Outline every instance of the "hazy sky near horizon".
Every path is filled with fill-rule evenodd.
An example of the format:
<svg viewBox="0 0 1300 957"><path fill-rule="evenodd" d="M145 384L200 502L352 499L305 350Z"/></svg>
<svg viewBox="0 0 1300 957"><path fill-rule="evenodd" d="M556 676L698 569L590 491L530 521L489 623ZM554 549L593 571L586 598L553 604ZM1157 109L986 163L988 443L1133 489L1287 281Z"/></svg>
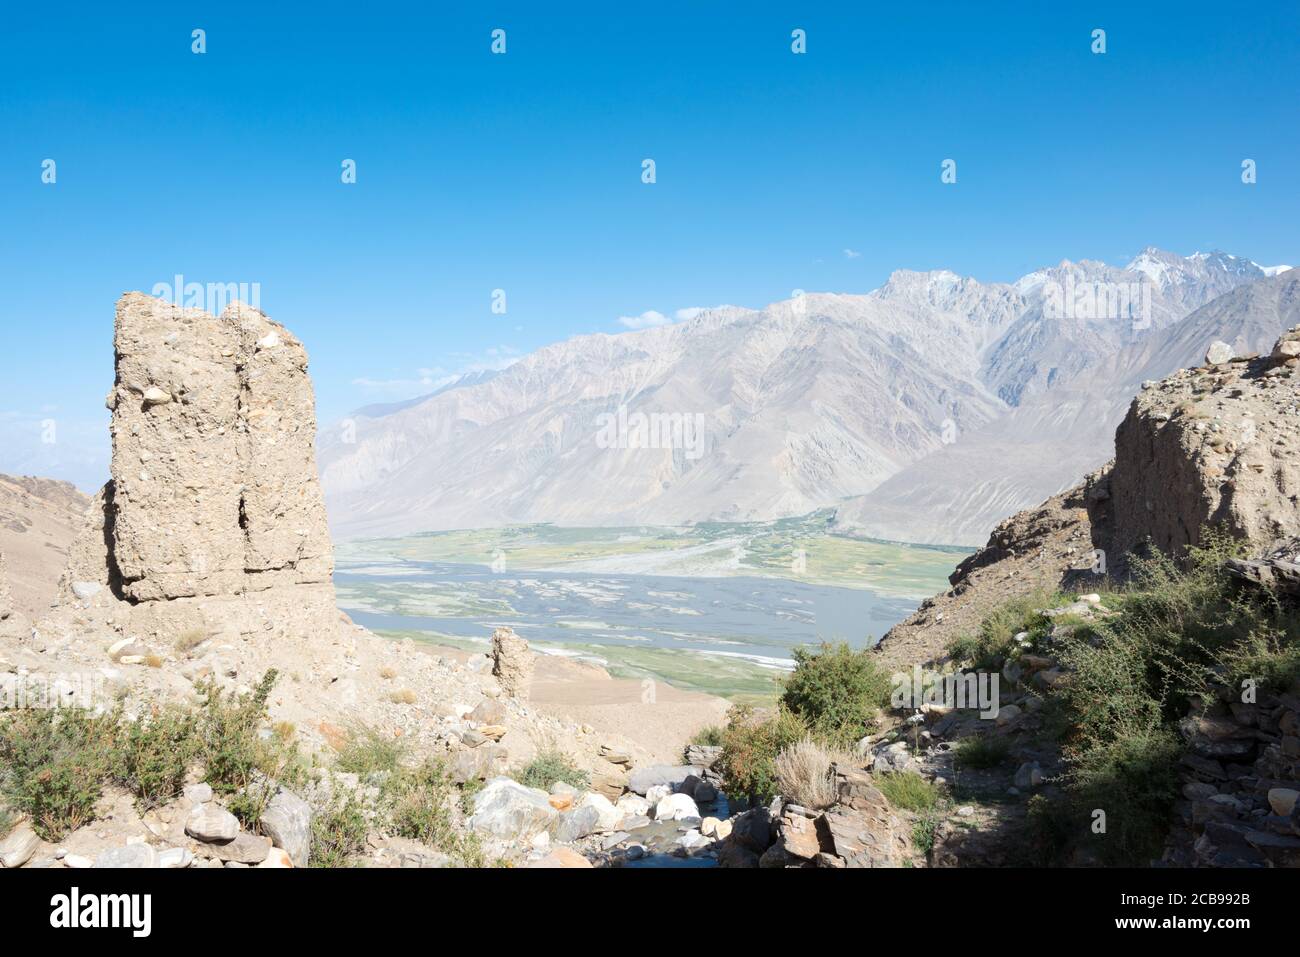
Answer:
<svg viewBox="0 0 1300 957"><path fill-rule="evenodd" d="M986 280L1008 280L1064 258L1124 262L1149 243L1184 254L1218 248L1268 264L1300 261L1300 135L1294 111L1300 64L1293 3L1121 3L729 4L693 2L640 5L320 3L301 13L268 3L11 6L0 39L0 261L6 293L0 306L0 470L67 477L88 490L106 478L113 302L121 292L173 281L258 284L261 307L308 343L322 423L364 404L412 397L458 371L498 367L545 344L722 303L761 306L799 289L865 293L898 268L945 268ZM1256 160L1258 184L1241 184L1241 161ZM941 162L957 161L957 183L940 183ZM1106 29L1106 54L1091 53L1093 28ZM791 53L793 29L807 31L807 53ZM506 30L506 54L490 51L495 28ZM341 183L343 160L356 161L357 182ZM206 30L206 53L192 53L193 29ZM57 182L42 183L43 160L56 160ZM657 182L642 183L644 159L654 159ZM505 290L507 312L492 312L495 289ZM51 419L58 441L41 441Z"/></svg>

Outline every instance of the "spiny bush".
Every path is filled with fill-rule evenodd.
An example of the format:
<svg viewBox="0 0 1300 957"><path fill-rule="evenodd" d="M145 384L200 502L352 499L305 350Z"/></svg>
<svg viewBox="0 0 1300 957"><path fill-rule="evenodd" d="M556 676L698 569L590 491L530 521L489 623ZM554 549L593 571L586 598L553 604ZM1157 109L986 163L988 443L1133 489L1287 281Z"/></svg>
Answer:
<svg viewBox="0 0 1300 957"><path fill-rule="evenodd" d="M261 728L268 718L267 701L279 674L272 668L252 691L242 695L226 695L211 681L201 689L203 700L200 712L198 756L205 769L205 780L216 792L227 795L227 807L250 828L254 827L280 784L292 785L304 777L303 761L295 746L272 733L261 734Z"/></svg>
<svg viewBox="0 0 1300 957"><path fill-rule="evenodd" d="M784 681L780 702L786 710L802 719L819 737L847 746L859 739L875 724L880 709L887 705L890 693L889 676L879 668L868 649L854 650L845 643L823 643L816 649L800 647L794 649L795 669Z"/></svg>
<svg viewBox="0 0 1300 957"><path fill-rule="evenodd" d="M562 782L580 790L586 790L589 786L589 776L579 769L569 757L557 749L547 749L538 753L534 759L517 773L516 778L518 782L527 786L547 790L556 782Z"/></svg>
<svg viewBox="0 0 1300 957"><path fill-rule="evenodd" d="M365 852L370 826L362 802L354 795L349 794L346 798L337 799L328 807L317 812L312 818L310 866L317 868L336 868L352 866L356 857Z"/></svg>
<svg viewBox="0 0 1300 957"><path fill-rule="evenodd" d="M723 789L730 795L748 799L752 804L769 802L778 789L775 764L777 754L809 735L809 728L803 719L781 706L769 715L760 716L750 706L734 706L729 713L727 726L722 733L722 752L714 767L723 777Z"/></svg>
<svg viewBox="0 0 1300 957"><path fill-rule="evenodd" d="M134 793L143 807L148 808L166 802L181 792L187 771L198 750L198 731L196 715L180 708L173 707L157 711L149 717L133 722L124 722L117 737L113 772L116 779Z"/></svg>
<svg viewBox="0 0 1300 957"><path fill-rule="evenodd" d="M1031 837L1045 855L1064 860L1072 846L1094 844L1097 855L1107 864L1145 864L1159 852L1177 794L1178 765L1183 749L1175 726L1195 702L1211 697L1226 680L1236 687L1247 677L1266 687L1283 688L1300 676L1300 618L1295 609L1264 588L1242 587L1226 571L1223 562L1241 552L1241 545L1219 530L1204 529L1199 544L1177 561L1160 553L1130 559L1132 582L1106 601L1117 614L1078 626L1054 639L1053 649L1067 676L1050 692L1048 704L1058 707L1065 729L1065 797L1054 805L1039 801L1031 820ZM1097 809L1106 811L1107 830L1103 839L1093 837L1090 826Z"/></svg>
<svg viewBox="0 0 1300 957"><path fill-rule="evenodd" d="M40 710L17 710L0 723L0 795L9 806L28 815L37 834L47 841L59 841L68 833L91 820L105 781L112 775L118 725L117 714L96 716L82 710Z"/></svg>

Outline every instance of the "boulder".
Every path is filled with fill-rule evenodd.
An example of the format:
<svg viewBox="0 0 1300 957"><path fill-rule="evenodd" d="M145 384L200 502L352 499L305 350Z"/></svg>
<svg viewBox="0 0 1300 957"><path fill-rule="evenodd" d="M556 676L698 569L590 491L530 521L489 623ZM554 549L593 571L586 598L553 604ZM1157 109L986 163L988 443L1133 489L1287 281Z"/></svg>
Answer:
<svg viewBox="0 0 1300 957"><path fill-rule="evenodd" d="M17 868L28 862L34 854L41 841L26 821L16 825L0 843L0 866L7 868Z"/></svg>
<svg viewBox="0 0 1300 957"><path fill-rule="evenodd" d="M1289 788L1272 788L1267 793L1267 800L1274 814L1283 817L1289 817L1297 805L1297 801L1300 797L1300 790Z"/></svg>
<svg viewBox="0 0 1300 957"><path fill-rule="evenodd" d="M295 867L307 867L310 858L312 810L309 804L288 790L282 788L270 801L260 819L261 830L270 838L274 846L286 851Z"/></svg>
<svg viewBox="0 0 1300 957"><path fill-rule="evenodd" d="M509 778L497 777L488 782L473 798L473 811L468 822L472 830L503 840L527 840L539 832L549 831L559 814L550 804L546 792L527 787Z"/></svg>
<svg viewBox="0 0 1300 957"><path fill-rule="evenodd" d="M278 847L272 847L267 854L264 860L257 864L256 867L261 868L280 869L293 868L295 864L290 854L282 848Z"/></svg>
<svg viewBox="0 0 1300 957"><path fill-rule="evenodd" d="M272 847L271 839L241 831L232 841L221 843L214 843L209 846L210 852L223 861L249 865L255 865L264 861Z"/></svg>
<svg viewBox="0 0 1300 957"><path fill-rule="evenodd" d="M1216 365L1226 363L1232 360L1235 354L1233 347L1229 344L1219 340L1215 340L1209 346L1205 358L1206 365Z"/></svg>
<svg viewBox="0 0 1300 957"><path fill-rule="evenodd" d="M1036 787L1042 783L1043 775L1037 761L1022 763L1015 773L1013 783L1016 788L1026 790Z"/></svg>
<svg viewBox="0 0 1300 957"><path fill-rule="evenodd" d="M687 794L672 794L664 797L655 805L655 819L659 821L671 821L693 819L699 820L700 813L696 804Z"/></svg>
<svg viewBox="0 0 1300 957"><path fill-rule="evenodd" d="M553 829L554 839L560 843L572 843L596 831L600 825L600 810L592 805L583 805L561 813Z"/></svg>
<svg viewBox="0 0 1300 957"><path fill-rule="evenodd" d="M754 808L731 819L732 827L729 843L741 845L755 855L755 866L757 866L757 857L769 848L773 841L771 814L766 808Z"/></svg>
<svg viewBox="0 0 1300 957"><path fill-rule="evenodd" d="M241 831L238 819L223 807L213 803L205 803L194 808L185 826L185 833L196 840L209 843L230 841L235 839Z"/></svg>
<svg viewBox="0 0 1300 957"><path fill-rule="evenodd" d="M597 830L610 831L618 829L626 814L601 793L587 793L579 800L579 807L594 807L598 814Z"/></svg>
<svg viewBox="0 0 1300 957"><path fill-rule="evenodd" d="M95 859L93 868L155 868L160 866L158 853L152 846L144 843L137 843L103 851Z"/></svg>
<svg viewBox="0 0 1300 957"><path fill-rule="evenodd" d="M624 794L618 798L615 806L622 815L632 817L647 816L653 806L647 799L634 794Z"/></svg>
<svg viewBox="0 0 1300 957"><path fill-rule="evenodd" d="M506 716L506 710L500 701L485 697L468 715L468 719L480 725L499 725L505 722Z"/></svg>

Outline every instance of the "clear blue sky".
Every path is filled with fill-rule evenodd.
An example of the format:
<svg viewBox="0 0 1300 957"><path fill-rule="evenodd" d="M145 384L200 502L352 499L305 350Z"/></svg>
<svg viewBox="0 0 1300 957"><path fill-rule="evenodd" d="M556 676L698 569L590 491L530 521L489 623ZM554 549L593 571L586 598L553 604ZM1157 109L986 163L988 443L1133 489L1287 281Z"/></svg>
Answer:
<svg viewBox="0 0 1300 957"><path fill-rule="evenodd" d="M259 282L262 308L308 342L323 421L361 405L420 393L420 380L502 361L578 333L622 330L618 317L724 303L759 306L801 289L858 292L877 287L893 268L942 268L999 281L1069 257L1121 262L1149 243L1183 253L1216 247L1267 263L1300 261L1300 130L1296 123L1300 46L1294 3L1106 3L728 4L698 1L641 5L320 3L296 13L277 3L9 5L0 39L0 265L5 285L0 307L0 470L52 473L89 486L106 477L107 421L101 402L112 381L111 320L116 296L182 275L195 282ZM1240 184L1242 159L1258 161L1258 185ZM40 445L40 420L55 419L59 442ZM957 185L939 183L944 158L958 161ZM490 31L507 30L507 54L491 55ZM790 31L806 29L808 53L791 54ZM57 184L41 184L41 160L57 160ZM344 158L357 161L358 183L339 183ZM1107 53L1089 52L1095 27L1107 30ZM207 53L191 53L192 29L207 30ZM641 183L642 159L656 160L658 183ZM489 310L494 288L507 292L507 315Z"/></svg>

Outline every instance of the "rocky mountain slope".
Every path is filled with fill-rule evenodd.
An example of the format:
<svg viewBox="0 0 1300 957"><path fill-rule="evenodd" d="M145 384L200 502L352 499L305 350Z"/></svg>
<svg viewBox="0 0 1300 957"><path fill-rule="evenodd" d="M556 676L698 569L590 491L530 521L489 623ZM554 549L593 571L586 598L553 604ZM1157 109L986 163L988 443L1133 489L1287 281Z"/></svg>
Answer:
<svg viewBox="0 0 1300 957"><path fill-rule="evenodd" d="M0 558L7 566L7 581L12 600L11 609L26 619L32 619L47 611L55 595L59 575L67 560L68 550L82 524L89 499L70 483L34 477L0 475Z"/></svg>
<svg viewBox="0 0 1300 957"><path fill-rule="evenodd" d="M361 412L321 434L321 468L333 529L346 536L543 521L571 524L678 524L700 520L769 519L806 513L869 493L921 461L961 447L965 477L987 472L990 477L945 505L946 517L961 535L1061 487L1061 471L1050 464L1004 472L997 467L1010 448L1014 462L1052 461L1063 443L1040 410L1061 410L1052 400L1069 383L1084 422L1098 417L1092 403L1109 398L1110 380L1088 378L1095 367L1174 328L1192 310L1241 285L1266 279L1265 269L1223 253L1182 257L1149 248L1122 270L1096 262L1063 263L1009 284L983 283L948 272L895 272L884 286L866 295L809 294L753 311L727 306L676 325L617 335L586 336L543 349L486 380L448 388L423 400ZM877 504L850 502L841 525L903 540L955 540L934 535L924 505L885 497ZM1015 453L1016 444L1044 443L1045 455ZM1010 413L1038 402L1040 412L1009 420Z"/></svg>
<svg viewBox="0 0 1300 957"><path fill-rule="evenodd" d="M965 560L949 578L953 588L924 602L917 612L888 632L877 648L889 664L904 665L940 658L953 637L974 631L988 612L1010 599L1044 589L1080 590L1124 574L1128 554L1151 546L1174 556L1197 542L1205 526L1217 526L1263 550L1300 531L1300 324L1286 331L1263 356L1209 355L1204 363L1142 386L1114 436L1114 459L1070 489L1000 523L984 547ZM1295 297L1295 281L1249 292L1273 303L1272 292ZM1294 298L1285 298L1286 309L1294 309Z"/></svg>
<svg viewBox="0 0 1300 957"><path fill-rule="evenodd" d="M1267 350L1280 332L1300 322L1300 273L1291 271L1243 285L1197 309L1180 322L1170 324L1112 352L1094 357L1080 372L1062 377L1052 388L906 467L867 495L842 505L835 516L839 529L885 539L938 543L980 541L1001 518L1068 487L1078 476L1101 466L1111 454L1111 437L1139 385L1201 361L1210 343L1221 339L1240 355Z"/></svg>

